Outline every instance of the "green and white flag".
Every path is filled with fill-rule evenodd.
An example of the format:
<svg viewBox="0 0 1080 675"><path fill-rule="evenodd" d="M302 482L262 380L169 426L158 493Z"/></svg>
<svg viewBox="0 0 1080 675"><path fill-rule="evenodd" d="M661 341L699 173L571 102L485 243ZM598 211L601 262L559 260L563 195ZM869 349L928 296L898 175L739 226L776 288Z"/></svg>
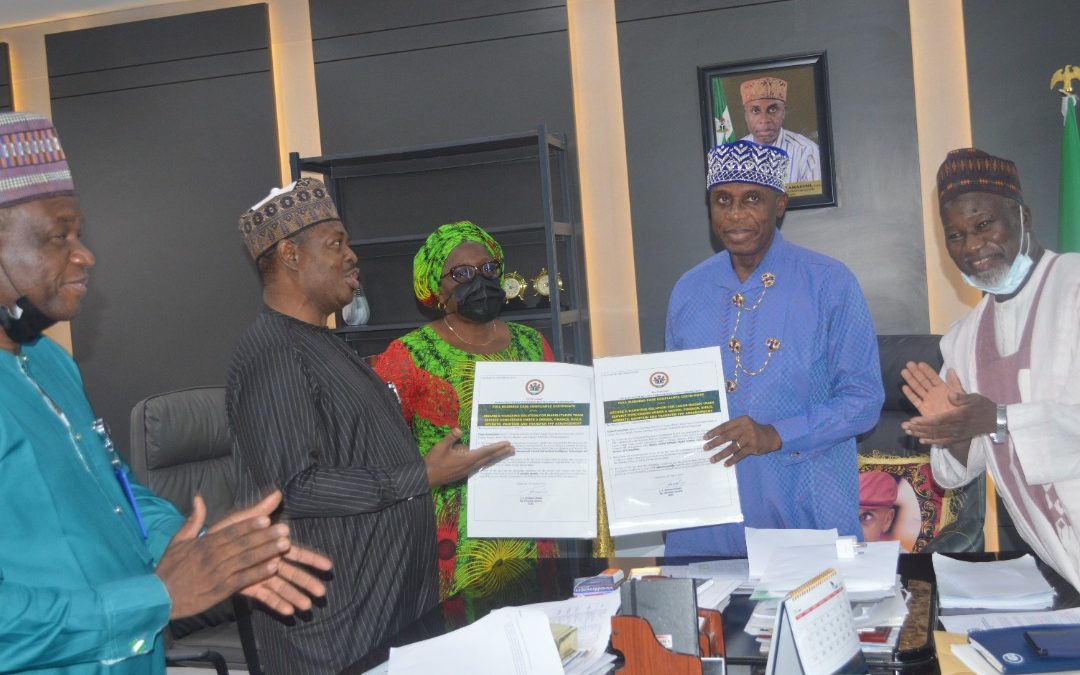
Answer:
<svg viewBox="0 0 1080 675"><path fill-rule="evenodd" d="M730 112L727 104L721 79L717 77L712 79L713 99L713 118L716 144L728 143L735 140Z"/></svg>
<svg viewBox="0 0 1080 675"><path fill-rule="evenodd" d="M1080 136L1078 132L1076 114L1076 96L1068 95L1064 103L1065 116L1061 152L1061 160L1059 194L1059 228L1058 251L1063 252L1080 252Z"/></svg>

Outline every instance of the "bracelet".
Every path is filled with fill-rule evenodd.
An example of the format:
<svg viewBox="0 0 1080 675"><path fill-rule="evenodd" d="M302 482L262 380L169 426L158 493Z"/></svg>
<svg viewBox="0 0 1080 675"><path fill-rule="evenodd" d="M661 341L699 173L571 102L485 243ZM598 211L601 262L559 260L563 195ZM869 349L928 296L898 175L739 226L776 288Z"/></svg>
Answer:
<svg viewBox="0 0 1080 675"><path fill-rule="evenodd" d="M996 406L996 424L995 431L990 434L990 438L994 444L1002 444L1007 442L1008 431L1007 412L1007 406L1003 404Z"/></svg>

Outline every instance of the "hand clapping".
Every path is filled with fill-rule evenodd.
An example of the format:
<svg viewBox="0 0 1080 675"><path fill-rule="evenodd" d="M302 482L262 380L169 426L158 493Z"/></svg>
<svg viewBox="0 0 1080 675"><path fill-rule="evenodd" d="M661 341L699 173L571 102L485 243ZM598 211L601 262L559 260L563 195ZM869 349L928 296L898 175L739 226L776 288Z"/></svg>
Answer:
<svg viewBox="0 0 1080 675"><path fill-rule="evenodd" d="M228 515L209 529L203 537L197 537L206 519L206 507L201 497L195 496L191 515L170 542L156 569L172 600L171 618L179 618L199 613L237 592L253 597L280 614L287 615L311 608L311 596L322 597L326 589L314 575L302 569L301 565L324 571L332 568L330 559L291 543L287 524L271 524L270 515L281 502L281 491L275 491L254 506Z"/></svg>

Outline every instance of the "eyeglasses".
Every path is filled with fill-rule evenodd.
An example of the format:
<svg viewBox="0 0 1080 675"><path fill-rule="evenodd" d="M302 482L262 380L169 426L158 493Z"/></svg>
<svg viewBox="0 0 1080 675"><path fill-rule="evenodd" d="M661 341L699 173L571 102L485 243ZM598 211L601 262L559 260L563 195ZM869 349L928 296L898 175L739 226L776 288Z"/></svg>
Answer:
<svg viewBox="0 0 1080 675"><path fill-rule="evenodd" d="M498 260L492 260L477 266L467 264L463 264L452 267L441 278L449 277L459 283L467 283L473 280L478 272L483 276L489 279L497 279L500 275L502 265L502 261Z"/></svg>

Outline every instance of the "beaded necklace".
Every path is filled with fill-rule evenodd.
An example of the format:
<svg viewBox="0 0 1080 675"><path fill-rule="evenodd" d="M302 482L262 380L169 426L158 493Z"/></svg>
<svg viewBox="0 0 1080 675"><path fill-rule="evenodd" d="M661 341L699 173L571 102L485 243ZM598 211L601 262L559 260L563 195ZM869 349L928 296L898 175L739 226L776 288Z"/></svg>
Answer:
<svg viewBox="0 0 1080 675"><path fill-rule="evenodd" d="M775 337L770 337L765 340L767 355L764 363L757 370L748 370L743 364L741 356L742 343L737 337L743 311L754 311L761 305L768 289L775 284L776 278L774 274L767 272L761 274L761 279L763 286L761 293L753 306L747 306L743 293L737 292L731 297L731 301L737 308L737 314L732 333L728 341L728 350L734 354L735 364L733 378L726 380L726 391L730 393L737 389L740 371L746 375L752 377L762 373L768 365L773 354L780 349L781 341Z"/></svg>

